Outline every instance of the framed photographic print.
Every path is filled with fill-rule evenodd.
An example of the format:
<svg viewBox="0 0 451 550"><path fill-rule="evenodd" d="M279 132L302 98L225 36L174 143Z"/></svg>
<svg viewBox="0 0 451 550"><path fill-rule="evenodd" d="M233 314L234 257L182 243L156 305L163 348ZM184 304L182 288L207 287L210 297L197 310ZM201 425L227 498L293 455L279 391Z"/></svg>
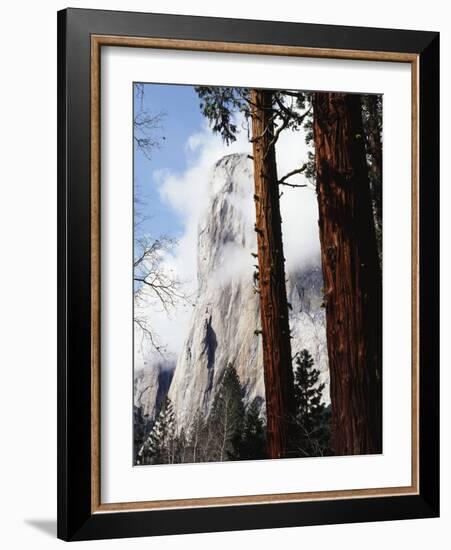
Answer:
<svg viewBox="0 0 451 550"><path fill-rule="evenodd" d="M58 537L74 540L431 517L439 514L439 447L438 276L439 34L428 32L70 9L58 13L59 228Z"/></svg>

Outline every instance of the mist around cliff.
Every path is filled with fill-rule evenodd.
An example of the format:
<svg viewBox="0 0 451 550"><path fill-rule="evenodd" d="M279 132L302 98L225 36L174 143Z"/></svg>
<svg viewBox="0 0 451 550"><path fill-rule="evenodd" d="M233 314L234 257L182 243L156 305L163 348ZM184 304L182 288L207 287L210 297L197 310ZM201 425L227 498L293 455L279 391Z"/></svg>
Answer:
<svg viewBox="0 0 451 550"><path fill-rule="evenodd" d="M238 135L237 141L228 146L204 122L201 130L189 136L182 150L174 153L187 156L187 169L181 172L173 172L170 167L158 171L153 178L158 182L158 192L161 199L179 219L183 229L177 236L177 244L165 257L166 266L183 282L187 293L195 299L198 289L197 257L198 229L209 213L208 209L212 198L218 190L212 182L212 174L216 163L224 156L237 153L247 155L252 151L245 130ZM301 175L296 175L289 180L293 183L305 183L309 186L301 189L284 188L281 200L281 211L283 222L283 234L287 273L298 271L300 267L318 263L320 250L319 246L317 202L313 185ZM151 316L159 338L164 344L169 355L173 358L180 352L189 327L192 312L186 303L182 303L169 314L161 308L155 307L146 312L146 305L139 309L141 316ZM280 177L305 161L308 149L300 132L285 131L277 145L277 164ZM243 251L232 246L223 250L224 259L222 272L216 274L224 283L228 277L237 275L237 271L248 272L248 276L252 276L252 259ZM236 208L247 223L254 225L255 209L251 193L244 200L241 196ZM139 369L142 363L139 359L134 367Z"/></svg>

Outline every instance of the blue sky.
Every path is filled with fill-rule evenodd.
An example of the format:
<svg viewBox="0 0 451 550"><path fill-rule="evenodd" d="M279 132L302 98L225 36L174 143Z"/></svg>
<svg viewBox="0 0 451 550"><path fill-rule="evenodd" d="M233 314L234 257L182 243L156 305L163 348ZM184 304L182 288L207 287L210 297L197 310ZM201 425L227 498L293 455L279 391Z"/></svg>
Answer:
<svg viewBox="0 0 451 550"><path fill-rule="evenodd" d="M200 109L200 101L192 85L157 84L145 83L142 101L135 84L135 116L140 108L152 116L162 115L161 126L155 133L155 137L160 136L161 147L152 150L150 160L135 145L134 166L134 183L135 195L146 218L135 230L135 239L144 236L154 239L164 235L178 240L178 246L172 252L184 270L190 265L186 278L195 278L197 248L197 229L199 221L206 212L211 193L210 182L211 171L215 163L225 155L233 153L252 153L246 130L239 132L236 141L227 146L219 135L213 133ZM281 202L285 232L284 236L287 260L297 261L300 256L309 257L317 247L317 212L316 197L312 190L304 192L300 201L299 190L285 188ZM301 165L307 158L307 147L303 133L286 131L281 136L276 147L278 170L282 175ZM299 175L292 178L292 183L301 183L305 177ZM238 114L235 123L241 128L243 121ZM299 246L300 234L304 242Z"/></svg>
<svg viewBox="0 0 451 550"><path fill-rule="evenodd" d="M135 243L142 236L151 240L164 236L177 239L175 245L163 253L161 268L182 282L184 292L189 296L195 296L197 289L197 254L199 222L208 210L212 194L211 175L214 164L227 153L250 153L250 146L246 133L241 134L233 145L227 146L218 135L213 134L200 110L198 97L193 86L144 84L143 104L135 86L135 117L140 108L152 116L163 114L160 127L152 136L162 138L160 147L152 151L150 161L134 143L134 185L135 197L140 202L138 207L147 219L135 227ZM149 321L159 342L166 347L169 354L177 354L182 346L191 322L192 307L183 302L179 304L168 314L160 305L150 298L138 304L139 316ZM138 361L144 357L138 349Z"/></svg>
<svg viewBox="0 0 451 550"><path fill-rule="evenodd" d="M203 222L211 207L211 202L221 182L212 179L214 165L221 158L231 153L248 154L253 150L246 131L239 132L235 142L227 146L217 134L213 134L200 110L198 98L193 86L146 84L142 108L153 116L164 114L157 135L165 138L159 148L152 150L151 160L135 149L135 196L141 203L141 209L148 219L136 228L135 239L143 236L154 240L162 235L176 239L176 244L163 256L164 268L182 282L187 295L195 296L197 291L198 243L199 224ZM284 249L288 270L319 255L318 220L316 195L313 189L296 189L286 188L281 199L281 211L283 219ZM184 304L176 307L169 315L150 301L142 304L140 314L145 315L170 353L179 353L190 325L192 309ZM276 148L278 171L284 175L306 161L307 155L305 136L297 132L285 131L281 136ZM253 199L250 193L248 203L242 203L245 211L249 207L251 216L255 215ZM302 175L293 176L293 182L305 183ZM135 107L140 109L140 105L135 89ZM240 128L244 121L238 116L236 122Z"/></svg>
<svg viewBox="0 0 451 550"><path fill-rule="evenodd" d="M178 236L183 229L180 218L166 201L162 200L158 189L159 179L159 174L168 170L176 174L180 174L185 171L189 164L195 161L196 152L187 149L186 144L190 136L202 129L204 122L199 106L199 100L193 86L154 84L145 84L143 101L139 98L135 87L135 100L134 104L135 116L140 107L153 116L162 114L161 128L156 132L159 137L163 137L160 148L156 148L152 151L150 160L135 146L134 166L135 172L135 197L142 203L142 207L148 217L137 231L156 237L162 234Z"/></svg>

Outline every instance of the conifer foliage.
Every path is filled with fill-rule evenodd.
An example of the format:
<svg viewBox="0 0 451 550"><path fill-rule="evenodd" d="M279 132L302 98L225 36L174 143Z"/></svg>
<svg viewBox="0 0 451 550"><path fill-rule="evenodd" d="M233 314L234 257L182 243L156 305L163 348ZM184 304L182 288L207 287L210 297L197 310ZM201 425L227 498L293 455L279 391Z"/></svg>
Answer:
<svg viewBox="0 0 451 550"><path fill-rule="evenodd" d="M244 390L234 366L230 363L226 368L218 385L210 413L205 415L199 410L189 428L178 430L172 401L166 395L153 426L147 420L140 423L142 429L139 433L135 432L135 464L140 465L228 461L233 460L259 460L268 458L267 445L267 427L265 422L263 400L258 396L245 407L244 402ZM295 357L294 385L296 408L295 417L291 423L292 433L288 457L322 456L331 454L330 445L330 407L326 407L323 401L324 384L319 383L319 370L314 368L313 358L306 348ZM141 418L141 411L136 409L135 413ZM144 429L147 435L141 435Z"/></svg>
<svg viewBox="0 0 451 550"><path fill-rule="evenodd" d="M248 459L262 459L267 458L266 447L266 427L263 420L260 415L261 405L261 399L255 398L250 404L247 409L246 412L242 437L240 448L240 458L245 460Z"/></svg>
<svg viewBox="0 0 451 550"><path fill-rule="evenodd" d="M176 446L175 435L175 419L173 407L170 399L166 397L153 427L138 453L138 463L143 464L169 464L174 463Z"/></svg>
<svg viewBox="0 0 451 550"><path fill-rule="evenodd" d="M306 348L295 356L295 363L296 367L294 375L295 397L297 410L296 414L292 454L296 456L321 456L331 454L330 447L330 411L323 402L323 393L325 385L319 382L320 371L314 367L314 359Z"/></svg>
<svg viewBox="0 0 451 550"><path fill-rule="evenodd" d="M230 363L224 373L222 381L215 397L209 419L213 435L213 455L211 459L221 461L239 458L239 449L244 420L245 413L242 396L242 389L238 376L234 367Z"/></svg>

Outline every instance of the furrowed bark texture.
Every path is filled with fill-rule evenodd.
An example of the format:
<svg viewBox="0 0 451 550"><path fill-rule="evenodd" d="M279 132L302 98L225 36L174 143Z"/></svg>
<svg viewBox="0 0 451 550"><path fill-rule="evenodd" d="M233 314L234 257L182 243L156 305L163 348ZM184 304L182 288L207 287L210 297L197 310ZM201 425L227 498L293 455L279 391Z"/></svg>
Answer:
<svg viewBox="0 0 451 550"><path fill-rule="evenodd" d="M360 96L354 94L332 93L316 93L313 100L319 222L325 298L332 412L333 446L336 455L382 453L382 294L381 273L378 258L363 134Z"/></svg>
<svg viewBox="0 0 451 550"><path fill-rule="evenodd" d="M274 130L271 118L272 114L272 92L267 90L252 90L251 99L253 105L252 120L256 219L256 227L258 246L259 280L264 373L267 415L267 440L268 454L270 458L280 458L288 455L290 424L294 416L294 399L293 376L287 300L278 185L274 142Z"/></svg>

